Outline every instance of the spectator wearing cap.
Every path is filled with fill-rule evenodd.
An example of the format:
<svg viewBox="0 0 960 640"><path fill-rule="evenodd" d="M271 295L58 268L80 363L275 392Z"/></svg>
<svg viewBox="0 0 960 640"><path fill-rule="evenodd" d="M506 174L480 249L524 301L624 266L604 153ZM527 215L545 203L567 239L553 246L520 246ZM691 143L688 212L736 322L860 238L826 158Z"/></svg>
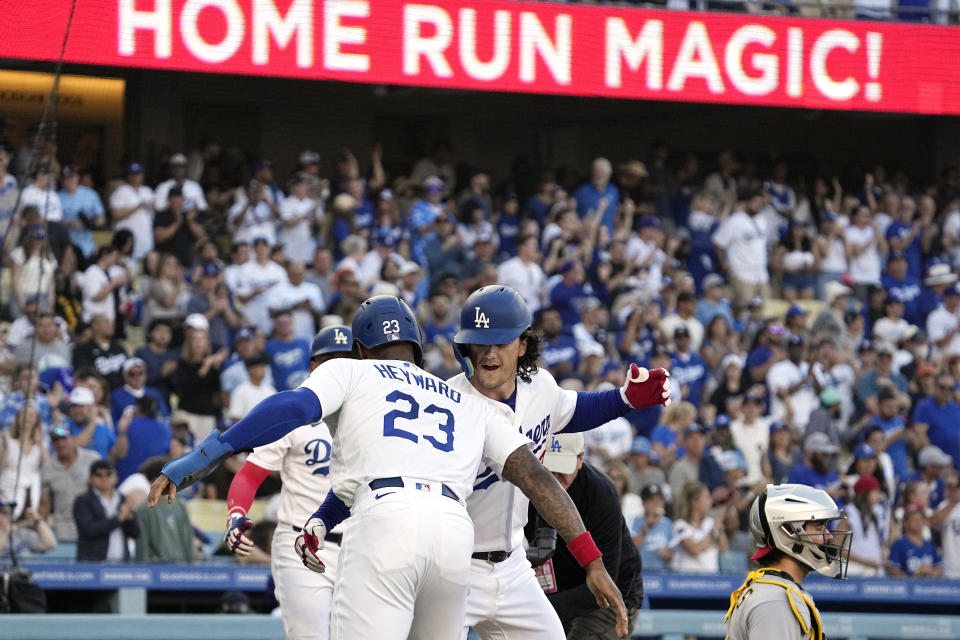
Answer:
<svg viewBox="0 0 960 640"><path fill-rule="evenodd" d="M803 464L803 455L795 445L792 436L789 426L783 421L775 421L770 423L769 430L769 438L767 452L763 460L763 474L774 483L785 483L793 470Z"/></svg>
<svg viewBox="0 0 960 640"><path fill-rule="evenodd" d="M915 418L913 424L907 425L900 411L902 399L895 390L889 387L882 387L875 398L876 412L873 416L872 422L877 424L884 430L885 436L883 450L890 456L893 466L895 479L898 483L909 474L907 446L916 447L923 441L923 429L918 427Z"/></svg>
<svg viewBox="0 0 960 640"><path fill-rule="evenodd" d="M643 487L653 484L666 485L666 477L664 471L653 460L659 460L652 448L650 440L643 436L636 436L631 443L628 459L628 467L632 475L631 485Z"/></svg>
<svg viewBox="0 0 960 640"><path fill-rule="evenodd" d="M770 439L770 425L775 420L763 415L764 404L762 395L755 392L746 394L741 415L730 422L730 433L732 437L734 446L743 454L747 471L745 483L751 485L755 485L763 480L764 476L762 462L767 453Z"/></svg>
<svg viewBox="0 0 960 640"><path fill-rule="evenodd" d="M853 283L855 296L864 300L868 285L879 285L881 276L881 257L886 251L886 242L873 219L872 211L867 205L858 207L852 218L852 224L845 229L844 234L849 265L849 273Z"/></svg>
<svg viewBox="0 0 960 640"><path fill-rule="evenodd" d="M498 279L500 283L515 289L520 293L532 313L538 311L543 304L546 285L546 277L540 265L541 257L537 235L528 234L519 238L517 244L517 256L501 264L498 270Z"/></svg>
<svg viewBox="0 0 960 640"><path fill-rule="evenodd" d="M278 233L278 240L284 247L287 255L290 259L307 263L312 262L316 246L316 241L312 232L313 227L323 221L323 212L316 199L310 197L307 175L296 174L290 182L290 195L282 200L279 208L281 229Z"/></svg>
<svg viewBox="0 0 960 640"><path fill-rule="evenodd" d="M209 326L205 318L199 314L191 314L184 320L185 338L178 361L174 381L175 385L174 390L179 399L177 414L179 419L189 425L191 432L199 442L216 427L216 419L219 414L221 389L219 371L228 355L226 348L213 353L209 337Z"/></svg>
<svg viewBox="0 0 960 640"><path fill-rule="evenodd" d="M246 415L254 406L267 397L278 392L273 386L265 381L267 371L271 363L269 357L261 352L248 356L244 361L248 379L240 384L230 392L230 400L227 412L227 417L231 423L238 421Z"/></svg>
<svg viewBox="0 0 960 640"><path fill-rule="evenodd" d="M77 386L71 392L68 399L69 410L66 417L60 418L59 409L54 408L54 422L58 423L62 421L69 429L77 445L95 451L99 458L117 457L125 455L127 446L126 434L119 431L115 434L104 420L100 419L96 410L94 393L89 389L82 386Z"/></svg>
<svg viewBox="0 0 960 640"><path fill-rule="evenodd" d="M144 183L145 169L140 163L134 162L126 166L124 174L124 182L113 191L109 198L109 204L114 230L129 230L134 238L134 246L132 258L137 261L141 260L154 248L154 236L153 227L155 195L152 189Z"/></svg>
<svg viewBox="0 0 960 640"><path fill-rule="evenodd" d="M875 449L866 442L860 442L853 450L853 460L848 467L845 475L841 478L847 487L848 495L852 495L855 483L862 477L872 477L876 478L882 491L886 492L888 484Z"/></svg>
<svg viewBox="0 0 960 640"><path fill-rule="evenodd" d="M903 302L888 297L883 303L883 316L876 319L873 324L872 334L875 341L883 341L895 345L913 332L916 328L903 318L904 308Z"/></svg>
<svg viewBox="0 0 960 640"><path fill-rule="evenodd" d="M921 321L925 323L930 313L939 307L943 302L943 295L947 288L958 280L957 274L953 272L950 265L944 263L938 259L933 259L928 267L923 282L923 288L918 303L918 310Z"/></svg>
<svg viewBox="0 0 960 640"><path fill-rule="evenodd" d="M267 341L265 350L269 357L274 381L278 390L289 390L297 388L309 373L310 342L297 336L294 331L293 316L289 313L280 313L274 319L274 337Z"/></svg>
<svg viewBox="0 0 960 640"><path fill-rule="evenodd" d="M903 375L893 370L893 363L894 347L888 343L881 342L875 344L876 352L876 366L874 370L863 373L857 387L857 393L859 397L867 406L871 412L877 412L877 396L882 386L891 386L900 393L908 394L908 382Z"/></svg>
<svg viewBox="0 0 960 640"><path fill-rule="evenodd" d="M372 246L360 260L356 272L360 281L371 285L382 279L389 280L382 277L384 266L388 261L393 261L399 266L403 260L397 252L399 238L391 227L380 226L376 229L371 240Z"/></svg>
<svg viewBox="0 0 960 640"><path fill-rule="evenodd" d="M129 444L127 453L115 461L120 483L139 471L142 464L150 458L166 454L169 449L172 436L172 432L166 418L160 415L156 397L145 395L138 398L123 413L117 422L118 430L125 430Z"/></svg>
<svg viewBox="0 0 960 640"><path fill-rule="evenodd" d="M787 359L781 360L770 367L766 375L766 384L770 394L770 417L775 420L783 419L789 414L794 425L800 430L805 429L809 421L811 412L818 406L814 385L813 374L810 362L806 360L806 350L805 341L802 335L790 335L787 340Z"/></svg>
<svg viewBox="0 0 960 640"><path fill-rule="evenodd" d="M592 161L590 180L578 187L573 196L577 204L577 213L580 219L596 215L600 216L600 221L612 235L614 230L614 219L617 212L620 200L620 193L618 188L610 181L612 176L612 165L608 159L601 157L597 157Z"/></svg>
<svg viewBox="0 0 960 640"><path fill-rule="evenodd" d="M919 324L921 320L919 310L919 301L921 294L921 287L917 278L907 272L907 256L901 252L892 251L888 257L886 271L881 277L881 282L887 293L888 300L895 300L904 304L904 318L912 324Z"/></svg>
<svg viewBox="0 0 960 640"><path fill-rule="evenodd" d="M77 542L77 531L72 511L74 500L84 491L91 463L101 458L96 451L79 447L69 428L62 426L54 426L49 433L53 454L41 467L42 494L38 513L44 520L52 516L53 529L59 542Z"/></svg>
<svg viewBox="0 0 960 640"><path fill-rule="evenodd" d="M951 457L956 468L960 462L960 413L960 406L956 401L956 382L950 374L937 375L937 382L933 396L923 398L913 410L913 426L918 434L924 434L929 443L938 447L947 455Z"/></svg>
<svg viewBox="0 0 960 640"><path fill-rule="evenodd" d="M552 437L543 460L544 466L551 471L566 490L603 555L604 566L623 595L630 627L635 626L643 595L640 556L633 542L623 514L619 495L613 483L602 471L583 461L584 440L581 434L560 434ZM545 588L548 599L556 610L569 637L612 637L615 626L615 615L608 609L597 609L594 598L585 587L586 574L566 547L559 544L556 553L546 562L550 570L540 570L546 580L553 580L552 588ZM534 539L542 518L537 514L530 518L525 530L528 539Z"/></svg>
<svg viewBox="0 0 960 640"><path fill-rule="evenodd" d="M6 245L12 269L12 292L10 312L13 317L28 313L29 302L36 302L38 306L31 310L35 313L38 308L49 311L53 310L56 294L55 277L58 261L47 238L47 232L41 221L31 214L22 218L22 230L19 240L19 246L13 247L9 239Z"/></svg>
<svg viewBox="0 0 960 640"><path fill-rule="evenodd" d="M723 271L727 273L734 292L734 305L737 310L741 310L752 296L758 295L765 299L770 297L768 265L768 250L766 238L766 222L758 215L766 205L766 195L756 186L750 186L741 196L742 205L720 225L711 238L720 265Z"/></svg>
<svg viewBox="0 0 960 640"><path fill-rule="evenodd" d="M910 577L931 578L942 577L944 570L940 555L932 540L924 539L924 531L928 526L928 520L923 505L916 503L909 503L904 507L903 528L903 536L896 540L890 548L889 561L886 566L887 572L891 577Z"/></svg>
<svg viewBox="0 0 960 640"><path fill-rule="evenodd" d="M690 350L698 351L702 343L704 335L704 326L696 319L697 302L696 297L693 293L684 291L678 294L675 311L663 317L658 324L662 342L669 348L675 348L674 337L678 328L683 327L686 331L690 341Z"/></svg>
<svg viewBox="0 0 960 640"><path fill-rule="evenodd" d="M125 348L120 342L114 339L115 324L112 319L103 314L93 316L90 325L90 340L75 346L73 354L73 369L76 371L84 367L91 367L106 380L111 389L116 388L123 384L122 367L128 356Z"/></svg>
<svg viewBox="0 0 960 640"><path fill-rule="evenodd" d="M257 238L265 238L270 246L277 245L276 230L277 221L280 217L280 211L271 200L270 193L266 185L256 179L252 179L246 184L245 193L245 198L237 201L230 209L227 220L228 228L233 232L233 242L251 242Z"/></svg>
<svg viewBox="0 0 960 640"><path fill-rule="evenodd" d="M266 334L271 333L273 325L269 312L269 291L274 287L288 281L287 272L282 266L271 260L271 247L268 239L259 237L253 240L254 259L243 264L237 274L236 288L231 293L243 306L242 313L247 323L258 328Z"/></svg>
<svg viewBox="0 0 960 640"><path fill-rule="evenodd" d="M167 191L163 200L168 204L163 208L158 208L153 220L154 247L157 251L175 255L181 264L189 267L193 265L195 255L194 248L197 242L206 238L206 232L200 221L197 206L188 209L184 192L180 187L174 186Z"/></svg>
<svg viewBox="0 0 960 640"><path fill-rule="evenodd" d="M64 341L60 328L55 321L53 314L48 311L41 311L36 313L34 323L36 340L24 340L12 351L17 364L21 366L28 365L34 367L40 374L48 369L70 367L72 359L72 350L71 345Z"/></svg>
<svg viewBox="0 0 960 640"><path fill-rule="evenodd" d="M698 352L692 350L692 339L685 324L678 324L674 330L673 339L675 349L671 356L670 372L674 383L680 388L682 399L692 403L695 407L699 408L702 401L704 387L708 377L707 364Z"/></svg>
<svg viewBox="0 0 960 640"><path fill-rule="evenodd" d="M906 481L915 481L923 483L929 491L929 504L937 508L946 498L945 475L949 473L953 465L952 458L935 445L928 445L919 451L916 461L916 470L907 476Z"/></svg>
<svg viewBox="0 0 960 640"><path fill-rule="evenodd" d="M884 544L889 526L889 510L877 479L872 476L863 476L854 485L854 498L846 506L847 519L845 524L852 533L852 542L850 548L850 560L848 566L848 576L875 577L883 576L885 572Z"/></svg>
<svg viewBox="0 0 960 640"><path fill-rule="evenodd" d="M722 358L718 369L719 375L718 384L710 394L708 402L714 409L717 414L727 413L730 403L742 397L744 390L742 384L744 361L740 355L731 352Z"/></svg>
<svg viewBox="0 0 960 640"><path fill-rule="evenodd" d="M575 373L580 364L580 353L573 338L563 331L563 321L559 311L551 307L546 307L539 310L537 317L537 325L543 335L541 346L541 359L545 367L556 377L561 378Z"/></svg>
<svg viewBox="0 0 960 640"><path fill-rule="evenodd" d="M498 243L499 256L501 260L507 260L517 255L517 239L520 232L521 220L519 213L520 206L518 194L511 190L504 193L501 200L499 209L491 217L491 221L495 226ZM538 200L539 195L535 194L530 201ZM552 202L552 193L549 198ZM551 186L553 181L548 181ZM546 209L543 218L545 219Z"/></svg>
<svg viewBox="0 0 960 640"><path fill-rule="evenodd" d="M715 316L720 315L726 319L729 326L734 326L734 320L729 300L724 297L724 278L717 273L710 273L702 279L703 297L697 301L695 319L704 327L708 326Z"/></svg>
<svg viewBox="0 0 960 640"><path fill-rule="evenodd" d="M78 532L76 560L99 562L129 560L128 539L139 537L139 527L135 517L133 504L116 490L117 476L115 468L107 460L98 460L91 464L89 472L89 490L76 498L72 509Z"/></svg>
<svg viewBox="0 0 960 640"><path fill-rule="evenodd" d="M775 248L771 262L771 270L782 274L781 290L783 299L792 302L799 299L812 299L815 293L816 275L819 270L819 257L808 234L805 226L797 220L791 220L786 232Z"/></svg>
<svg viewBox="0 0 960 640"><path fill-rule="evenodd" d="M806 336L806 326L807 313L805 309L797 305L791 305L788 309L785 315L784 325L788 335L789 336L797 335L802 337Z"/></svg>
<svg viewBox="0 0 960 640"><path fill-rule="evenodd" d="M158 213L170 208L169 195L172 190L179 189L184 200L182 206L182 212L205 212L208 207L202 187L196 181L186 178L186 171L187 159L183 153L174 153L168 160L170 178L156 186L154 194L154 210Z"/></svg>
<svg viewBox="0 0 960 640"><path fill-rule="evenodd" d="M706 449L708 428L698 423L693 423L684 429L682 438L683 454L670 468L667 477L673 497L682 496L685 486L692 482L699 481L704 483L711 492L718 491L726 485L726 475L712 453Z"/></svg>
<svg viewBox="0 0 960 640"><path fill-rule="evenodd" d="M633 543L639 550L644 570L654 572L666 571L674 555L674 550L670 545L673 535L673 523L666 515L666 501L661 486L655 482L642 487L640 494L644 512L635 518L629 527L633 535Z"/></svg>
<svg viewBox="0 0 960 640"><path fill-rule="evenodd" d="M788 477L787 482L802 484L827 491L835 499L841 495L841 489L836 468L836 457L838 449L830 440L828 435L821 433L814 433L805 439L804 446L805 461L803 465L795 467Z"/></svg>
<svg viewBox="0 0 960 640"><path fill-rule="evenodd" d="M70 165L64 165L61 171L61 188L58 194L63 214L62 222L68 231L70 241L80 252L85 260L91 257L96 247L90 228L103 228L106 223L105 210L97 192L89 187L80 184L80 176L77 167Z"/></svg>
<svg viewBox="0 0 960 640"><path fill-rule="evenodd" d="M942 295L942 303L927 316L926 323L926 333L933 348L930 356L934 359L938 359L944 356L960 355L960 283L954 282L945 288Z"/></svg>
<svg viewBox="0 0 960 640"><path fill-rule="evenodd" d="M110 411L114 423L118 424L121 416L126 408L133 406L138 399L144 397L152 397L156 403L157 410L165 418L169 418L170 411L162 393L146 384L147 376L146 363L138 357L132 357L125 361L122 368L124 384L120 387L113 390L110 395Z"/></svg>
<svg viewBox="0 0 960 640"><path fill-rule="evenodd" d="M200 268L200 273L186 302L186 314L201 314L207 319L212 347L216 350L230 346L231 332L243 324L243 317L232 307L227 284L220 279L220 267L214 262L206 262Z"/></svg>
<svg viewBox="0 0 960 640"><path fill-rule="evenodd" d="M249 381L249 377L245 363L247 359L259 353L259 346L265 346L262 340L257 338L255 330L250 327L241 327L235 334L232 352L224 364L221 371L221 383L223 391L229 394L233 392L241 383ZM274 386L272 374L268 367L263 384Z"/></svg>
<svg viewBox="0 0 960 640"><path fill-rule="evenodd" d="M846 441L847 425L842 419L843 406L840 392L835 387L826 387L819 393L819 406L810 413L809 421L804 431L805 438L814 433L825 433L830 439L831 443L837 446Z"/></svg>
<svg viewBox="0 0 960 640"><path fill-rule="evenodd" d="M422 197L414 202L407 216L406 225L410 233L412 258L422 266L427 266L427 257L425 251L425 246L428 240L436 236L437 221L446 215L442 203L444 188L444 181L435 175L431 175L424 178L421 187Z"/></svg>

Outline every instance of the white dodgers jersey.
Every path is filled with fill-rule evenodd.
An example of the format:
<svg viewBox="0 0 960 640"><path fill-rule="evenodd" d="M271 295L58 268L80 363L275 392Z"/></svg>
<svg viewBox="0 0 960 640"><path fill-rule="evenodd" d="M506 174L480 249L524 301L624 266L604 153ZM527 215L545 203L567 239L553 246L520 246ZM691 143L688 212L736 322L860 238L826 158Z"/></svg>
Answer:
<svg viewBox="0 0 960 640"><path fill-rule="evenodd" d="M516 411L512 413L507 405L487 398L474 388L463 373L449 379L450 386L467 396L473 396L502 407L512 416L513 431L522 434L533 443L533 453L542 460L548 436L560 432L569 422L576 410L577 392L561 389L549 372L540 368L528 384L518 378L515 403ZM473 492L467 501L468 512L475 525L475 552L511 551L519 547L523 540L523 528L527 521L529 499L514 485L500 479L498 470L484 464L474 482Z"/></svg>
<svg viewBox="0 0 960 640"><path fill-rule="evenodd" d="M326 424L322 420L313 424L302 426L292 431L278 441L256 448L246 461L271 471L279 471L283 487L277 518L282 525L301 526L314 513L330 489L330 472L332 453L332 436Z"/></svg>
<svg viewBox="0 0 960 640"><path fill-rule="evenodd" d="M472 395L466 395L411 363L397 360L363 360L335 359L318 366L301 386L317 394L324 416L340 410L338 425L333 430L331 482L334 493L348 506L352 506L357 490L374 479L403 476L445 484L463 500L472 492L478 466L487 464L499 474L508 456L519 447L530 443L510 425L509 408Z"/></svg>

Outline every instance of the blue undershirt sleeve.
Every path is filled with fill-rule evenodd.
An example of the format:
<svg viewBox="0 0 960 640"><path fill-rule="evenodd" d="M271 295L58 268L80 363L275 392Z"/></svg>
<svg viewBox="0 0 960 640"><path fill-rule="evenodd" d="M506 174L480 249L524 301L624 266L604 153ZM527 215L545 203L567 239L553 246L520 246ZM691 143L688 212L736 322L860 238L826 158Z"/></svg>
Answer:
<svg viewBox="0 0 960 640"><path fill-rule="evenodd" d="M581 432L593 429L624 415L633 409L623 401L619 388L599 392L578 392L575 411L568 424L562 429L563 433Z"/></svg>
<svg viewBox="0 0 960 640"><path fill-rule="evenodd" d="M318 518L322 520L328 532L350 516L350 509L330 489L324 501L313 515L312 518Z"/></svg>
<svg viewBox="0 0 960 640"><path fill-rule="evenodd" d="M322 416L322 410L316 394L309 389L301 388L295 390L283 391L268 397L259 403L242 419L220 435L220 441L226 443L235 451L261 446L278 440L294 429L318 421Z"/></svg>

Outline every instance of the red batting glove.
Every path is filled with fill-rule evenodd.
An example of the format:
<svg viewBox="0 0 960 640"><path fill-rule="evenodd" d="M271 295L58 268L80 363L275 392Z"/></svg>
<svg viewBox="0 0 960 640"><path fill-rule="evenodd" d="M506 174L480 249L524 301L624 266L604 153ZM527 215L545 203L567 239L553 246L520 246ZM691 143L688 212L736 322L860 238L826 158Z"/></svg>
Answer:
<svg viewBox="0 0 960 640"><path fill-rule="evenodd" d="M626 382L621 389L621 396L628 405L636 409L661 405L668 406L670 402L670 385L669 372L661 368L650 370L631 363Z"/></svg>
<svg viewBox="0 0 960 640"><path fill-rule="evenodd" d="M317 573L325 573L325 566L318 556L319 550L323 548L324 540L326 533L326 528L320 519L311 517L304 526L300 534L295 541L295 550L305 567Z"/></svg>

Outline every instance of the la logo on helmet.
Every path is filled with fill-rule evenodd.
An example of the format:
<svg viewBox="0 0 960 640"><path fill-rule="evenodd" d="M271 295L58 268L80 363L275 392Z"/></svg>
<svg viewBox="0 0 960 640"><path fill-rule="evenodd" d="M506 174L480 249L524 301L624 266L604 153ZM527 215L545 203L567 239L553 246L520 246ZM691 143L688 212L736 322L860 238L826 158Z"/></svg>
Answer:
<svg viewBox="0 0 960 640"><path fill-rule="evenodd" d="M489 319L482 311L481 313L480 307L475 307L476 314L475 317L475 328L489 328Z"/></svg>
<svg viewBox="0 0 960 640"><path fill-rule="evenodd" d="M335 344L347 344L347 338L345 334L341 331L339 329L335 329L334 340Z"/></svg>

